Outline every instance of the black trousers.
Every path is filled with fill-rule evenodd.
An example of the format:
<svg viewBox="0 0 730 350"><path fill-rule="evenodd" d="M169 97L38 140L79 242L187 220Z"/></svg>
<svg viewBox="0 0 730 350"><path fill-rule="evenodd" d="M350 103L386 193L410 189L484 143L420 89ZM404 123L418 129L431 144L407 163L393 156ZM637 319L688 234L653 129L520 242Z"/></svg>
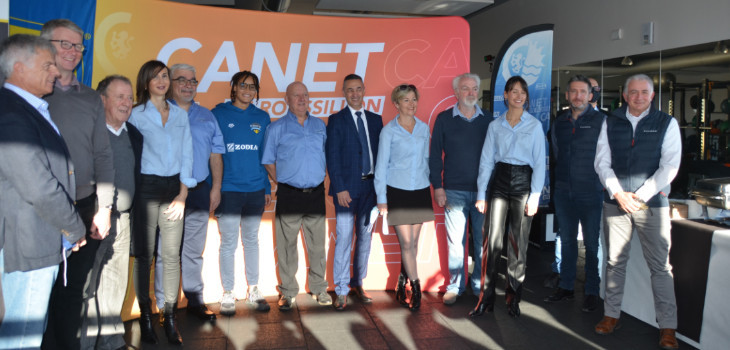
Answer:
<svg viewBox="0 0 730 350"><path fill-rule="evenodd" d="M90 229L94 216L97 211L97 205L96 194L76 201L76 207L86 227L86 245L70 255L65 263L60 264L58 276L52 290L49 303L48 322L42 343L41 349L76 349L80 348L79 338L82 321L86 314L84 301L92 296L94 291L89 285L90 281L91 270L101 241L90 237ZM65 270L67 282L64 287L64 270Z"/></svg>
<svg viewBox="0 0 730 350"><path fill-rule="evenodd" d="M507 283L506 293L516 295L519 301L521 294L521 287L525 277L526 261L526 254L532 217L524 215L525 208L530 191L532 169L528 166L517 166L505 163L498 163L495 167L487 211L485 219L484 232L487 236L484 241L482 261L482 291L480 297L480 301L490 304L494 302L495 294L495 285L497 277L497 260L501 256L508 215L509 217L509 227L507 253L508 254Z"/></svg>

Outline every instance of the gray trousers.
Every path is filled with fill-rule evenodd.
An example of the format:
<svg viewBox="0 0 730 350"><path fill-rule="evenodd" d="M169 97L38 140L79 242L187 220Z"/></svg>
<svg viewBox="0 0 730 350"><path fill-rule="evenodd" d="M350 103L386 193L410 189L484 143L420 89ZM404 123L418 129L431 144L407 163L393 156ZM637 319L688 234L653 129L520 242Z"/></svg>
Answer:
<svg viewBox="0 0 730 350"><path fill-rule="evenodd" d="M277 205L275 217L277 261L280 281L279 290L285 297L295 297L299 292L299 286L295 276L298 268L298 255L297 242L300 228L302 229L309 262L308 282L310 290L314 295L326 291L328 284L324 278L326 269L325 242L326 233L325 228L325 207L324 186L320 186L315 192L303 193L283 186L279 183L277 194Z"/></svg>
<svg viewBox="0 0 730 350"><path fill-rule="evenodd" d="M626 268L629 257L631 237L635 228L638 234L644 256L651 274L651 282L654 299L656 316L659 328L667 328L676 329L677 325L676 303L672 271L672 267L669 262L669 251L671 243L671 224L668 207L652 208L630 214L624 212L616 205L604 203L604 229L608 251L604 311L605 316L619 318L620 314L626 276Z"/></svg>
<svg viewBox="0 0 730 350"><path fill-rule="evenodd" d="M183 220L170 221L167 214L163 213L178 194L180 183L176 176L166 177L143 175L141 185L137 192L138 197L135 203L134 232L134 252L135 256L134 273L134 283L139 305L149 305L151 301L150 294L150 277L152 261L155 256L155 245L159 226L159 247L163 269L154 273L162 273L165 303L176 303L178 298L180 282L180 252L183 230Z"/></svg>
<svg viewBox="0 0 730 350"><path fill-rule="evenodd" d="M202 277L203 257L206 242L209 218L210 196L210 185L202 181L195 190L189 190L186 202L183 237L180 255L183 291L190 305L200 305L204 303L202 294L204 286ZM164 306L165 296L162 274L155 274L155 292L157 305L161 310ZM155 271L163 271L163 267L160 249L157 249Z"/></svg>
<svg viewBox="0 0 730 350"><path fill-rule="evenodd" d="M117 349L125 345L124 335L125 328L121 318L121 313L127 289L129 268L130 242L130 213L113 212L111 218L111 228L109 236L100 243L91 273L98 273L98 285L95 295L86 300L87 306L87 315L83 322L80 343L82 349Z"/></svg>

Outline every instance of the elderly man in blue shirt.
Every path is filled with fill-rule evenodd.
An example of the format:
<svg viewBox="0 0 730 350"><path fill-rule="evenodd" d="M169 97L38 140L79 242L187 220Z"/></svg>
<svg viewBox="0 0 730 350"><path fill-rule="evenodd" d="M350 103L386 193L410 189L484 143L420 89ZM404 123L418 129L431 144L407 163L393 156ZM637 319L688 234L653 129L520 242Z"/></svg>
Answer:
<svg viewBox="0 0 730 350"><path fill-rule="evenodd" d="M295 277L298 265L297 238L301 226L304 233L305 244L308 252L310 266L308 280L310 290L320 305L332 305L332 300L327 291L327 282L324 278L326 266L325 261L325 202L324 181L326 169L325 153L326 127L324 122L308 113L309 101L308 89L302 82L293 82L286 89L286 101L289 109L286 115L269 125L266 132L262 162L270 176L277 184L277 204L275 216L275 225L279 275L281 282L279 288L281 295L278 305L280 310L289 310L293 307L299 287Z"/></svg>
<svg viewBox="0 0 730 350"><path fill-rule="evenodd" d="M182 284L184 294L188 301L187 309L202 320L215 321L217 316L205 306L202 295L204 286L202 278L203 253L205 246L208 227L209 213L215 210L219 204L223 167L222 154L226 152L222 134L212 111L194 102L197 84L195 67L187 64L175 64L170 67L172 86L172 103L187 111L193 143L193 164L192 175L198 185L189 188L185 207L184 230L181 254ZM158 308L164 308L164 292L162 274L155 274L155 290ZM162 261L159 257L159 249L156 265L156 271L162 271ZM164 314L160 312L160 320L163 320ZM212 185L207 180L210 174Z"/></svg>

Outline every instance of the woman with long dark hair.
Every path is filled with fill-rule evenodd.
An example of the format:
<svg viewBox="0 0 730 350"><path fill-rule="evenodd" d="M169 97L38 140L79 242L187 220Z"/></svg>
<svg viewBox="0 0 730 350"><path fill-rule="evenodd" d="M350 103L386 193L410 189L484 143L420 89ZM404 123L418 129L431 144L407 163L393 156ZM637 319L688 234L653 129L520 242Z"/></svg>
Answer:
<svg viewBox="0 0 730 350"><path fill-rule="evenodd" d="M141 314L140 323L142 341L157 344L157 337L152 327L149 290L150 270L159 228L159 246L163 269L155 273L162 273L165 301L161 313L164 318L164 329L169 342L175 344L182 344L182 339L176 327L175 313L180 283L180 252L183 230L183 221L188 188L196 186L197 182L192 176L193 150L192 140L187 113L181 108L168 102L171 82L169 69L164 63L154 60L147 62L141 67L137 77L136 92L137 103L133 109L129 120L144 136L141 164L141 182L136 195L133 221L135 265L134 270L134 283Z"/></svg>
<svg viewBox="0 0 730 350"><path fill-rule="evenodd" d="M399 114L383 128L380 136L374 183L377 199L377 206L381 214L388 215L387 222L395 227L401 250L401 271L396 289L396 297L399 302L414 311L419 309L421 300L421 289L417 269L417 249L422 223L434 220L430 188L428 163L430 131L428 125L421 121L415 116L419 97L417 89L414 85L401 84L392 91L391 98ZM406 302L405 281L410 280L412 294L410 302Z"/></svg>
<svg viewBox="0 0 730 350"><path fill-rule="evenodd" d="M475 205L479 211L486 214L484 230L486 237L484 241L482 267L482 288L477 306L470 312L470 316L479 316L486 311L492 312L495 300L495 285L497 277L497 262L502 250L503 235L508 227L508 252L507 283L505 295L509 314L513 317L520 316L519 304L525 275L527 246L532 218L536 213L545 178L545 134L539 121L527 112L529 104L529 93L526 81L517 75L506 81L504 93L504 102L508 109L503 115L490 124L482 151L477 182L478 188L477 200ZM491 178L490 192L486 193ZM489 205L485 201L485 197L489 197ZM509 215L510 220L507 226L506 220Z"/></svg>

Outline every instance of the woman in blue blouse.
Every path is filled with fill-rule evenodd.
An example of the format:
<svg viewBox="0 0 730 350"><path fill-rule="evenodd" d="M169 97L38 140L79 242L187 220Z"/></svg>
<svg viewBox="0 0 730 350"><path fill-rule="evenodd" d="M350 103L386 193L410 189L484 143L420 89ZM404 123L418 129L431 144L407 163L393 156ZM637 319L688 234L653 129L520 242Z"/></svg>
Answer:
<svg viewBox="0 0 730 350"><path fill-rule="evenodd" d="M529 94L527 84L523 78L515 76L506 81L503 101L509 109L494 122L490 123L481 156L477 182L478 190L476 206L479 211L486 214L484 230L487 238L484 242L482 268L482 289L477 307L470 312L470 316L479 316L485 311L492 312L495 299L496 268L497 258L501 255L506 219L509 213L509 235L506 298L509 314L513 317L518 317L520 313L519 305L526 268L526 253L532 217L536 212L544 183L545 169L545 135L541 123L526 111L529 105ZM485 201L487 187L492 177L489 195L489 206Z"/></svg>
<svg viewBox="0 0 730 350"><path fill-rule="evenodd" d="M135 264L134 269L134 284L141 313L140 322L142 340L154 344L158 342L152 326L149 293L150 271L158 230L163 270L155 273L162 273L165 299L163 316L165 333L170 343L181 344L182 340L175 324L175 312L180 283L180 251L183 229L183 220L188 187L193 187L198 183L192 176L193 151L192 140L187 113L179 107L167 101L171 83L169 69L163 62L153 60L145 63L138 73L136 88L137 103L133 109L129 120L144 136L141 164L141 182L136 192L133 223Z"/></svg>
<svg viewBox="0 0 730 350"><path fill-rule="evenodd" d="M420 307L421 293L420 283L417 271L417 249L421 226L425 222L434 220L430 188L428 163L430 131L428 125L419 120L415 116L419 95L415 86L403 84L396 87L391 94L391 98L399 114L383 128L380 135L379 150L376 164L374 185L377 197L377 206L382 215L388 214L388 222L395 227L401 250L401 270L396 291L396 297L401 304L406 305L414 311ZM405 285L407 277L410 281L412 293L409 305L406 301Z"/></svg>

